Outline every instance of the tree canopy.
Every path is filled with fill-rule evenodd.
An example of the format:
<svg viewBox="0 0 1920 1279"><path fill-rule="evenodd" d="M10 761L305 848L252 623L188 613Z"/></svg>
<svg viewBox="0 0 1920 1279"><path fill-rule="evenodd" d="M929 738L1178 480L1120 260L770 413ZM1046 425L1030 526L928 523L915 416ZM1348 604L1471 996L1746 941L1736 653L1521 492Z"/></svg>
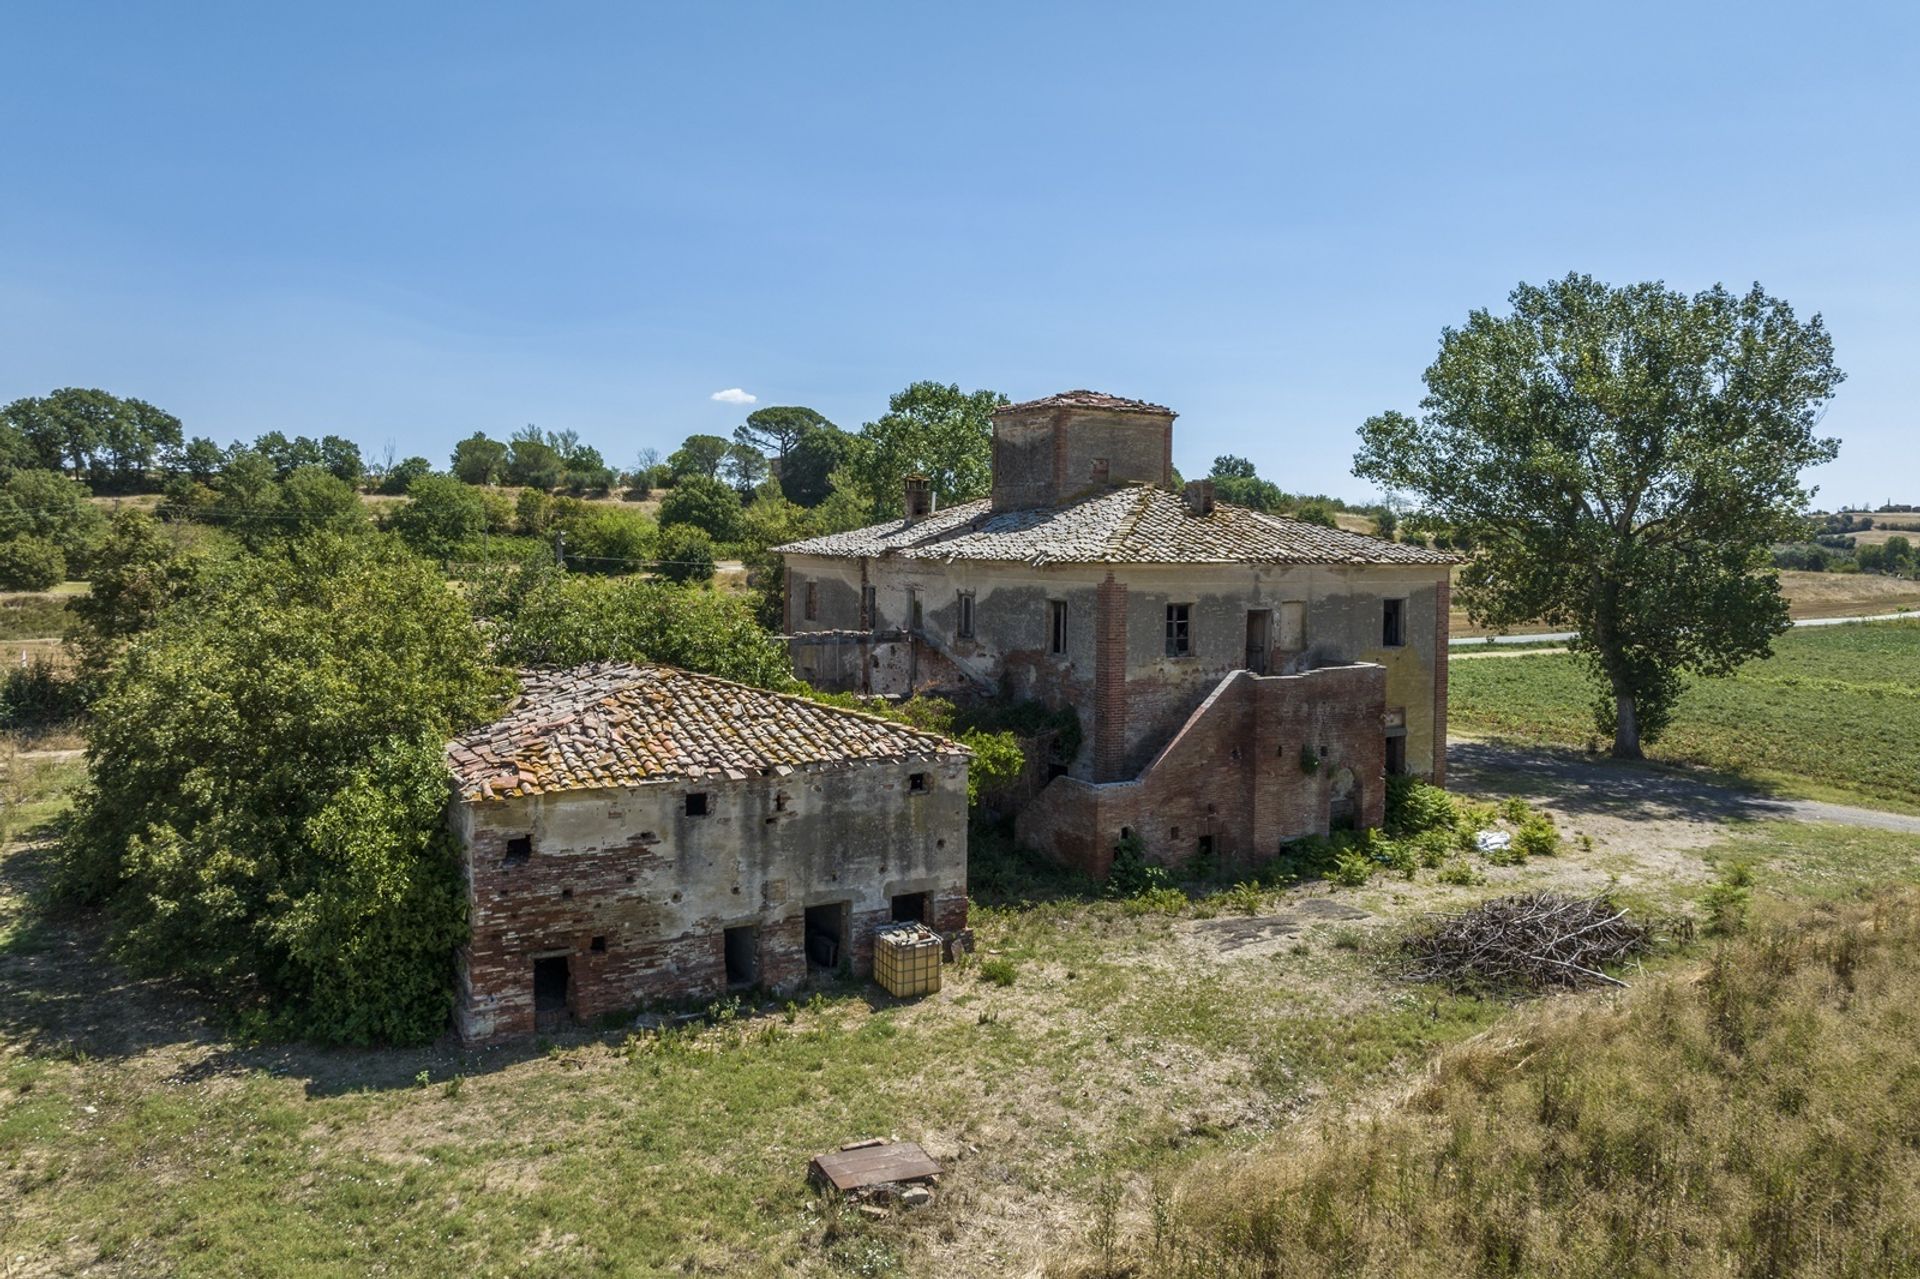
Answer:
<svg viewBox="0 0 1920 1279"><path fill-rule="evenodd" d="M259 1028L346 1042L425 1042L441 1032L452 1001L452 954L466 934L458 862L444 819L449 787L440 751L449 736L496 713L511 684L487 659L465 603L430 566L387 537L321 535L285 542L203 572L115 666L94 706L89 738L91 777L68 835L62 883L66 893L107 906L117 955L139 970L188 977Z"/></svg>
<svg viewBox="0 0 1920 1279"><path fill-rule="evenodd" d="M945 506L987 495L991 485L993 409L1008 402L1006 396L986 389L963 393L958 386L922 380L889 397L889 413L866 425L853 441L843 469L848 481L870 505L876 519L900 515L903 503L902 478L911 473L927 474L940 505Z"/></svg>
<svg viewBox="0 0 1920 1279"><path fill-rule="evenodd" d="M1771 638L1788 626L1787 610L1765 548L1796 536L1809 495L1800 472L1836 456L1837 443L1814 434L1821 410L1842 378L1820 317L1801 323L1788 304L1755 287L1741 296L1717 286L1691 297L1654 282L1614 289L1587 276L1571 275L1544 286L1520 285L1511 296L1511 314L1472 311L1463 327L1444 329L1419 419L1391 411L1365 423L1355 474L1417 496L1425 514L1459 531L1477 550L1461 575L1458 597L1479 624L1499 627L1537 621L1579 632L1572 647L1587 656L1598 685L1595 717L1621 757L1637 757L1665 725L1685 673L1719 674L1769 651Z"/></svg>

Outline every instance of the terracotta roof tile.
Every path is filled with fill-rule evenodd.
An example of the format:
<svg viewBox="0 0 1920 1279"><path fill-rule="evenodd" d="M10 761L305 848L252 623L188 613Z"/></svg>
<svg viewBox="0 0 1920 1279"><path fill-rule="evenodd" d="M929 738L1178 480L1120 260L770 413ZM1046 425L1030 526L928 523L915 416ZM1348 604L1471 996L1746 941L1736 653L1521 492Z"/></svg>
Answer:
<svg viewBox="0 0 1920 1279"><path fill-rule="evenodd" d="M911 523L900 520L776 547L782 553L830 556L899 556L906 559L1010 561L1039 565L1065 563L1451 564L1456 558L1446 553L1221 503L1206 515L1192 514L1181 496L1152 486L1130 486L1097 494L1056 507L994 512L985 499L949 508Z"/></svg>
<svg viewBox="0 0 1920 1279"><path fill-rule="evenodd" d="M966 749L948 739L871 715L663 666L601 663L562 670L521 671L522 692L503 718L454 739L445 752L463 800L621 787L666 780L789 772L801 766L855 764L863 761L959 758Z"/></svg>
<svg viewBox="0 0 1920 1279"><path fill-rule="evenodd" d="M1033 400L1001 406L993 410L997 414L1008 413L1039 408L1083 408L1122 412L1135 412L1169 416L1178 416L1170 408L1144 401L1115 396L1101 392L1082 389L1063 392Z"/></svg>

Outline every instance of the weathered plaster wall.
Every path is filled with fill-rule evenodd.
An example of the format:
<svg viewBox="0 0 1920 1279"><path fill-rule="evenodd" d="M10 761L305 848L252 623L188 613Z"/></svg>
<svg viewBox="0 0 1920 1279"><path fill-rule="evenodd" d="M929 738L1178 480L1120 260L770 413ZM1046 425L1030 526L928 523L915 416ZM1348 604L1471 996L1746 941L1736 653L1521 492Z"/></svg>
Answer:
<svg viewBox="0 0 1920 1279"><path fill-rule="evenodd" d="M852 968L870 970L873 929L888 919L894 895L931 893L937 929L962 929L966 918L966 763L865 764L740 779L724 778L456 805L451 819L466 848L473 938L461 954L458 1022L463 1038L476 1042L534 1030L534 959L563 954L569 962L571 1012L584 1020L656 999L713 998L728 987L722 942L726 927L758 925L760 985L789 988L806 976L802 934L805 907L834 901L850 904ZM508 841L531 835L532 857L509 865ZM685 795L696 790L709 796L707 816L687 816ZM926 794L911 792L913 773L929 774Z"/></svg>
<svg viewBox="0 0 1920 1279"><path fill-rule="evenodd" d="M1140 837L1152 862L1175 867L1186 865L1209 845L1215 865L1229 870L1266 861L1291 839L1327 831L1336 807L1344 809L1358 826L1377 826L1383 815L1385 749L1380 727L1385 708L1387 672L1375 663L1320 668L1300 675L1257 677L1243 671L1224 677L1135 780L1100 784L1069 777L1056 779L1016 818L1018 839L1098 878L1107 875L1115 843L1129 830ZM1303 750L1318 761L1311 772L1302 767Z"/></svg>
<svg viewBox="0 0 1920 1279"><path fill-rule="evenodd" d="M995 415L992 502L994 510L1030 509L1055 504L1092 490L1128 483L1171 484L1171 415L1051 408Z"/></svg>

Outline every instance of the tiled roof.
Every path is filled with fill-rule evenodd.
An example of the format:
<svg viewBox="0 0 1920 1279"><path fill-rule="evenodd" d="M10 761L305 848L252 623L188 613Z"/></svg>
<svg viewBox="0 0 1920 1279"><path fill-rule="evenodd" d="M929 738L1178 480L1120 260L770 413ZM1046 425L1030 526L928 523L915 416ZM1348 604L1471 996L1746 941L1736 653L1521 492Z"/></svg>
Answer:
<svg viewBox="0 0 1920 1279"><path fill-rule="evenodd" d="M670 779L739 778L821 764L842 765L865 761L956 758L966 749L942 737L870 715L663 666L601 663L562 670L521 671L522 692L503 718L453 740L445 754L464 801L579 790L623 787Z"/></svg>
<svg viewBox="0 0 1920 1279"><path fill-rule="evenodd" d="M984 499L949 508L909 524L901 520L787 544L775 549L787 553L829 556L899 556L907 559L1012 561L1036 565L1067 563L1451 564L1455 559L1446 553L1221 503L1206 515L1192 514L1181 496L1156 487L1139 485L1104 492L1057 507L995 512Z"/></svg>
<svg viewBox="0 0 1920 1279"><path fill-rule="evenodd" d="M1152 403L1083 389L1063 392L1038 399L1002 406L995 410L996 414L1043 408L1083 408L1122 412L1152 413L1158 415L1177 416L1170 408Z"/></svg>

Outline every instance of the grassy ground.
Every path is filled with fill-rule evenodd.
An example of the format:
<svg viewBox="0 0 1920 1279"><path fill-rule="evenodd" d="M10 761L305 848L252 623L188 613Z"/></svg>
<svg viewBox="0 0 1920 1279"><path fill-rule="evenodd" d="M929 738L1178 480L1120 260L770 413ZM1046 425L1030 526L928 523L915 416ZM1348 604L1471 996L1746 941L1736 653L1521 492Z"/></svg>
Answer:
<svg viewBox="0 0 1920 1279"><path fill-rule="evenodd" d="M829 985L799 999L720 1007L692 1029L577 1033L505 1049L354 1052L233 1042L187 993L126 977L105 956L97 920L49 914L37 896L51 865L50 835L80 774L77 761L0 755L0 1182L0 1275L226 1275L1027 1274L1053 1258L1151 1227L1154 1203L1193 1203L1222 1166L1263 1167L1267 1143L1332 1116L1385 1113L1447 1049L1531 1031L1527 1004L1438 993L1393 980L1376 957L1398 923L1496 893L1536 887L1616 891L1641 910L1689 910L1730 861L1752 863L1764 912L1791 893L1844 902L1863 885L1916 874L1920 836L1770 824L1713 826L1571 803L1555 808L1565 837L1560 854L1505 867L1474 859L1475 883L1442 883L1436 870L1380 874L1358 887L1238 888L1152 906L1106 901L985 841L975 867L979 953L929 999L899 1003L862 984ZM932 1208L875 1219L814 1195L803 1182L810 1155L871 1134L916 1139L949 1168Z"/></svg>
<svg viewBox="0 0 1920 1279"><path fill-rule="evenodd" d="M1695 681L1682 697L1668 732L1649 753L1656 758L1695 763L1818 796L1920 808L1920 776L1910 747L1920 722L1920 620L1800 629L1778 638L1772 658L1749 664L1728 678ZM1596 742L1591 713L1593 692L1579 658L1557 654L1538 654L1506 661L1454 662L1449 677L1449 720L1455 731L1522 742L1575 744Z"/></svg>
<svg viewBox="0 0 1920 1279"><path fill-rule="evenodd" d="M1055 1274L1183 1276L1486 1275L1875 1276L1920 1274L1920 1079L1912 1063L1912 1007L1920 995L1920 893L1885 889L1865 901L1778 915L1625 995L1545 1001L1470 1044L1445 1053L1406 1100L1363 1118L1336 1114L1298 1127L1251 1158L1218 1161L1156 1197L1146 1229L1092 1251Z"/></svg>

